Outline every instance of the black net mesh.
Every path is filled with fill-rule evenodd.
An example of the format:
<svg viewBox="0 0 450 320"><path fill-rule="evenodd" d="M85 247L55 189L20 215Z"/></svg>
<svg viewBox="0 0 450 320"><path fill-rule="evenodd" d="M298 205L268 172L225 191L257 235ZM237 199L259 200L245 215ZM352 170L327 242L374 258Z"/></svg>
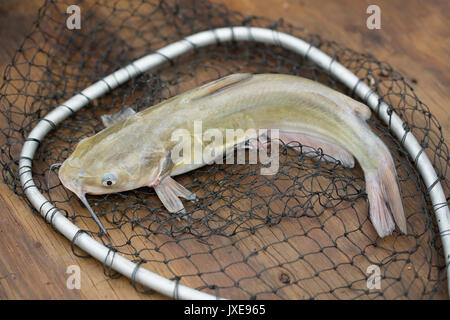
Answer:
<svg viewBox="0 0 450 320"><path fill-rule="evenodd" d="M409 235L394 234L384 239L378 238L368 217L368 205L363 174L361 168L345 169L339 165L315 161L288 146L282 146L279 172L274 176L261 176L258 165L211 165L180 176L177 180L198 195L199 201L194 203L185 202L189 219L180 219L166 211L150 187L122 193L87 198L113 239L112 249L143 267L184 285L226 298L251 299L351 299L355 298L378 299L408 298L413 299L447 298L445 265L439 233L427 191L415 166L414 161L374 114L369 122L372 128L390 148L396 163L409 229ZM447 174L449 156L440 125L401 75L369 54L361 54L279 20L275 22L256 17L245 17L222 6L204 1L88 1L79 3L82 15L80 31L66 28L66 9L73 1L47 1L40 11L38 19L6 70L0 93L1 124L1 163L4 182L25 200L17 172L20 150L28 134L44 115L91 84L140 57L188 35L211 28L238 25L267 27L297 36L317 46L355 73L391 105L419 141L435 167L447 196L449 189ZM252 43L227 43L199 49L138 77L91 103L52 131L39 147L32 166L37 187L72 221L95 238L106 243L88 212L74 195L63 187L54 172L48 172L51 164L64 162L79 140L102 130L100 115L128 107L141 110L172 96L211 80L236 72L269 73L288 73L313 79L352 96L351 92L310 62L279 47ZM368 269L373 264L381 270L381 289L367 289Z"/></svg>

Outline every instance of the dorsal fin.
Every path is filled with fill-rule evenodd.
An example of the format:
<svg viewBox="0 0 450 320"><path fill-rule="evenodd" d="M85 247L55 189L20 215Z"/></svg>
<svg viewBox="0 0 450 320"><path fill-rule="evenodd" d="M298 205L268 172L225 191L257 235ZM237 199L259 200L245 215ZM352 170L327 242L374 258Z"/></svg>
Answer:
<svg viewBox="0 0 450 320"><path fill-rule="evenodd" d="M233 74L208 83L202 86L195 90L189 98L192 100L198 99L215 94L225 89L251 78L253 74L245 73L239 73L237 74Z"/></svg>
<svg viewBox="0 0 450 320"><path fill-rule="evenodd" d="M101 118L102 122L105 127L108 127L118 122L119 121L129 117L137 113L134 110L129 107L115 114L109 115L102 115Z"/></svg>

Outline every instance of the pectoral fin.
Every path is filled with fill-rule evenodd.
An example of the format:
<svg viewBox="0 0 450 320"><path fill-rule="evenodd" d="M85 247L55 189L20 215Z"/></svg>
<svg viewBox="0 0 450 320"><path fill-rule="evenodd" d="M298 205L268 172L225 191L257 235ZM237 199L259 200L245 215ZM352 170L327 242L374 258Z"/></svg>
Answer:
<svg viewBox="0 0 450 320"><path fill-rule="evenodd" d="M159 184L155 185L154 188L159 198L169 212L173 213L178 212L185 212L184 206L179 198L182 197L188 200L196 200L196 194L188 190L169 176L166 176L161 180Z"/></svg>
<svg viewBox="0 0 450 320"><path fill-rule="evenodd" d="M118 122L135 114L137 113L132 109L129 107L115 114L109 115L102 115L101 118L102 122L105 127L108 127Z"/></svg>

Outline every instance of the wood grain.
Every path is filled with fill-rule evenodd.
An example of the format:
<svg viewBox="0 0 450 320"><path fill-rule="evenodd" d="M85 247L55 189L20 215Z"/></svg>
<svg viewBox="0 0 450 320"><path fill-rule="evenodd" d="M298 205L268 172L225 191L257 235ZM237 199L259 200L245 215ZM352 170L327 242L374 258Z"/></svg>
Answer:
<svg viewBox="0 0 450 320"><path fill-rule="evenodd" d="M382 61L387 61L411 81L417 94L441 123L446 141L450 138L450 118L448 104L450 100L450 76L448 63L450 56L449 8L447 0L423 2L419 0L409 1L376 1L382 11L382 26L380 30L370 30L366 28L366 7L373 2L345 0L321 2L310 0L214 0L246 15L264 16L273 20L281 18L290 23L307 28L312 33L317 33L328 39L333 39L356 51L369 52ZM146 295L136 292L127 279L123 278L113 280L105 277L101 263L91 259L78 258L72 254L69 241L55 231L40 217L32 213L27 204L15 196L5 184L0 184L0 251L0 299L165 299L159 294ZM31 26L42 1L27 2L7 1L0 3L0 46L6 50L0 51L0 71L8 64L12 55ZM82 285L80 290L68 290L66 286L66 268L71 265L80 265L82 270ZM268 259L276 259L280 254L288 258L296 254L289 251L279 252L273 251ZM338 251L327 254L337 261L344 259ZM290 288L292 297L302 297L302 293ZM268 239L279 236L266 231L263 236ZM229 270L230 274L243 272L238 268ZM310 272L305 264L297 267L304 268L304 274ZM314 283L315 287L326 286L322 283ZM310 257L317 261L321 262L320 257ZM339 278L326 280L340 282ZM255 247L265 245L256 242ZM345 242L341 246L351 246ZM275 274L279 274L280 270L274 270ZM253 248L242 248L249 251Z"/></svg>

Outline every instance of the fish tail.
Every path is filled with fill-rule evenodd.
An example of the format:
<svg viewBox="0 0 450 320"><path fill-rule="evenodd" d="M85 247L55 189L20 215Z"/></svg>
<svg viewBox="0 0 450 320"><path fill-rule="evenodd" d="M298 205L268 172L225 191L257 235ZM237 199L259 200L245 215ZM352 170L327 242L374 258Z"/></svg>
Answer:
<svg viewBox="0 0 450 320"><path fill-rule="evenodd" d="M396 223L400 230L407 235L407 225L402 200L399 189L398 181L394 163L390 153L386 150L380 159L380 164L377 170L371 171L366 175L366 189L368 194L370 210L370 218L379 236L384 237L390 235L393 231Z"/></svg>

